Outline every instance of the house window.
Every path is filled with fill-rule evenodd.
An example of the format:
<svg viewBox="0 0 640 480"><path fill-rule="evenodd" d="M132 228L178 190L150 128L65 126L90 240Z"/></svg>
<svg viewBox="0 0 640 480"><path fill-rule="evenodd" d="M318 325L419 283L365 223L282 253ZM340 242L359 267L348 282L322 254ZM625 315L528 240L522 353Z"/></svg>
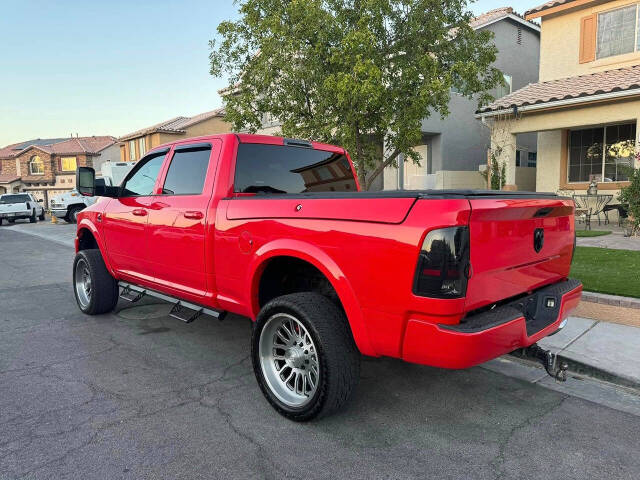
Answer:
<svg viewBox="0 0 640 480"><path fill-rule="evenodd" d="M139 153L140 157L144 156L146 152L145 138L143 137L142 136L139 140Z"/></svg>
<svg viewBox="0 0 640 480"><path fill-rule="evenodd" d="M569 182L588 182L594 179L599 182L611 182L626 181L625 168L631 165L635 149L636 123L628 123L624 124L608 125L602 127L570 131L568 176Z"/></svg>
<svg viewBox="0 0 640 480"><path fill-rule="evenodd" d="M536 167L537 165L537 152L528 152L528 161L527 166L530 167Z"/></svg>
<svg viewBox="0 0 640 480"><path fill-rule="evenodd" d="M130 140L129 143L129 159L130 161L134 161L136 160L135 149L135 142L134 140Z"/></svg>
<svg viewBox="0 0 640 480"><path fill-rule="evenodd" d="M597 36L597 43L596 58L602 58L634 52L638 50L640 46L640 37L638 34L638 20L640 13L637 5L625 7L601 13L598 15Z"/></svg>
<svg viewBox="0 0 640 480"><path fill-rule="evenodd" d="M61 164L61 170L64 172L71 172L71 171L75 172L77 168L77 164L76 157L61 157L60 166Z"/></svg>
<svg viewBox="0 0 640 480"><path fill-rule="evenodd" d="M29 171L31 175L44 175L44 164L40 157L37 155L35 155L31 157L29 164Z"/></svg>
<svg viewBox="0 0 640 480"><path fill-rule="evenodd" d="M507 74L503 74L503 81L505 82L497 87L497 91L496 98L500 98L512 93L512 76Z"/></svg>

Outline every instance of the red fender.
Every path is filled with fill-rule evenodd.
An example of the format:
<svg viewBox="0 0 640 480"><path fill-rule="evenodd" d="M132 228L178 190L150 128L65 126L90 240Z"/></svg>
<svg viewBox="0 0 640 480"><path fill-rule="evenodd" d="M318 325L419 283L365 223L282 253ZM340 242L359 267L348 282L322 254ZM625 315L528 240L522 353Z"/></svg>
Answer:
<svg viewBox="0 0 640 480"><path fill-rule="evenodd" d="M377 356L369 336L361 309L350 283L338 265L324 251L313 245L298 240L288 239L279 239L261 246L255 253L249 266L246 291L250 292L250 303L252 311L252 316L254 320L260 309L258 301L259 280L270 258L281 256L295 257L314 265L329 281L338 295L346 314L356 344L361 353L370 356Z"/></svg>
<svg viewBox="0 0 640 480"><path fill-rule="evenodd" d="M103 260L108 271L116 278L115 272L111 265L103 240L98 230L94 224L89 219L85 217L80 220L77 227L76 246L76 253L78 250L78 246L79 236L83 228L84 229L89 230L95 239L102 256Z"/></svg>

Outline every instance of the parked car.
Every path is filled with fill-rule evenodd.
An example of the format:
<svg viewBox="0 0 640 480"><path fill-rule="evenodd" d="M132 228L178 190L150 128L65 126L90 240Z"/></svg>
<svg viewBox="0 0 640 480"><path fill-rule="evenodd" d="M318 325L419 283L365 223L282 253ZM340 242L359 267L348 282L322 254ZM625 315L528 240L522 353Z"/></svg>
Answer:
<svg viewBox="0 0 640 480"><path fill-rule="evenodd" d="M226 134L179 141L152 150L136 165L119 188L106 189L105 198L79 213L73 271L74 292L80 310L91 315L110 312L121 298L134 302L149 294L175 303L170 315L189 323L204 313L220 318L229 311L254 320L251 347L254 372L265 397L278 412L292 420L306 420L335 411L348 399L359 378L360 355L397 357L405 361L447 368L467 368L536 342L562 328L581 295L581 283L568 278L575 245L573 200L552 194L462 190L361 192L348 152L337 146L267 136ZM94 195L93 170L80 168L77 184L81 194Z"/></svg>
<svg viewBox="0 0 640 480"><path fill-rule="evenodd" d="M0 226L5 218L10 223L14 223L18 219L29 219L31 223L35 223L39 219L44 221L45 217L44 209L40 204L41 200L37 200L29 193L16 193L12 194L6 194L0 195Z"/></svg>
<svg viewBox="0 0 640 480"><path fill-rule="evenodd" d="M88 206L92 205L96 201L96 197L89 197L81 195L75 188L73 190L63 193L52 198L50 202L50 212L58 218L62 218L69 223L76 223L78 213ZM102 176L95 178L96 186L99 190L107 186L118 186L135 165L135 162L105 162L102 166Z"/></svg>
<svg viewBox="0 0 640 480"><path fill-rule="evenodd" d="M89 197L82 195L75 188L70 191L58 195L51 199L50 204L50 208L51 214L58 218L63 219L69 223L76 223L78 214L85 208L95 203L98 197ZM107 185L111 185L110 179L106 178L96 178L95 183L97 188L103 187Z"/></svg>

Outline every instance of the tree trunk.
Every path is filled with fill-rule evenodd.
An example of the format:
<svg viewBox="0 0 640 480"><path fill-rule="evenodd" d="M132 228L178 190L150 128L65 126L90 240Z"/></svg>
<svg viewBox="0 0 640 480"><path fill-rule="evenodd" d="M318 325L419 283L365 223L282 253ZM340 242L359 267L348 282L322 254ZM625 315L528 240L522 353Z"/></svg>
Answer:
<svg viewBox="0 0 640 480"><path fill-rule="evenodd" d="M400 152L397 148L390 156L374 169L371 173L366 179L366 183L362 185L363 189L368 190L370 189L373 182L384 170L387 166L391 165L396 158L397 158Z"/></svg>

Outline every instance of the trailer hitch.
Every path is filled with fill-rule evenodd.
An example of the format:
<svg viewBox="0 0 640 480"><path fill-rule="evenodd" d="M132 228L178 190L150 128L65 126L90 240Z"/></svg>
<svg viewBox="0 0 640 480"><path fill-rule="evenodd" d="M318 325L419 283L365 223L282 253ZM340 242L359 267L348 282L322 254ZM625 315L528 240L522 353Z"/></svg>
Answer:
<svg viewBox="0 0 640 480"><path fill-rule="evenodd" d="M567 380L567 374L568 364L565 362L558 362L556 355L541 347L536 342L530 346L523 349L523 355L526 357L533 358L539 361L544 367L547 373L556 380L563 382Z"/></svg>

